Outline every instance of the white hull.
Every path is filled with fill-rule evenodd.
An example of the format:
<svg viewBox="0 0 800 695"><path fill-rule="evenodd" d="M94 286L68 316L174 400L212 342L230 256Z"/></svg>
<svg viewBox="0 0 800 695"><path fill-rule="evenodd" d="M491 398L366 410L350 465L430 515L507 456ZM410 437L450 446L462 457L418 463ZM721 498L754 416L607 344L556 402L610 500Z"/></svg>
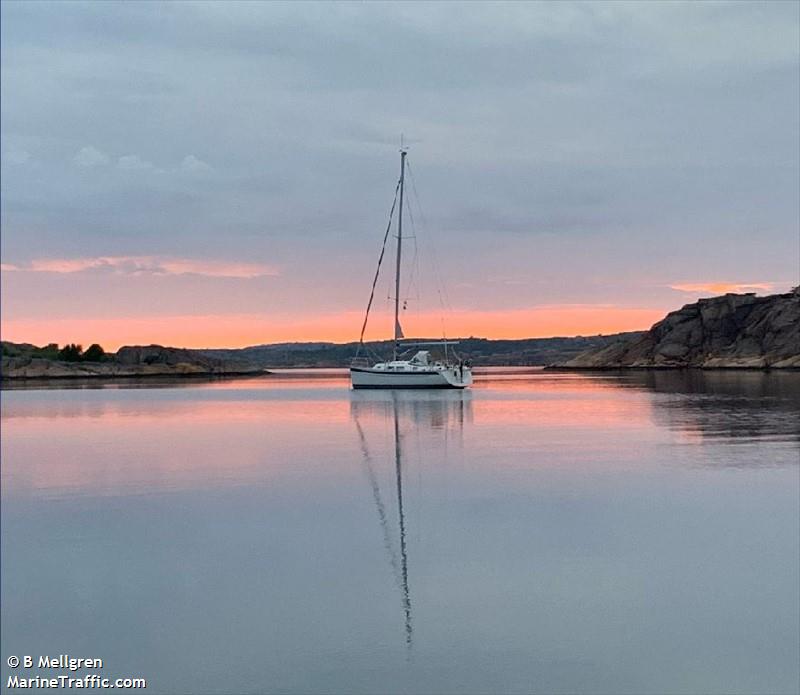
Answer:
<svg viewBox="0 0 800 695"><path fill-rule="evenodd" d="M472 384L472 377L471 370L467 367L460 368L455 367L439 369L407 371L388 371L383 369L363 368L352 367L350 370L352 387L356 389L372 389L439 388L448 388L463 389Z"/></svg>

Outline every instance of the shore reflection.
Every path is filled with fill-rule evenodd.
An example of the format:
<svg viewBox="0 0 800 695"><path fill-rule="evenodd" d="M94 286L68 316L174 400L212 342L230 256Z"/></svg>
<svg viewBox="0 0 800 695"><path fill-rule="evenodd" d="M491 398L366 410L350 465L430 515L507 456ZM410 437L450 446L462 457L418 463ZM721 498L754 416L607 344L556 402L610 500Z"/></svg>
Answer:
<svg viewBox="0 0 800 695"><path fill-rule="evenodd" d="M648 461L645 447L675 443L699 447L680 450L679 465L755 467L797 465L800 436L800 373L665 371L638 371L592 373L504 372L496 379L482 374L471 391L349 391L346 374L326 373L324 378L261 378L183 388L13 390L2 392L3 496L32 493L59 496L82 494L130 494L157 489L168 490L264 483L294 476L292 460L300 446L321 479L339 475L360 456L352 422L357 419L375 462L379 435L387 437L396 411L401 441L407 432L414 432L413 446L425 440L425 454L444 461L453 446L476 466L511 472L549 465L577 470L588 459L611 469L636 470ZM778 444L770 457L758 455L761 441ZM711 443L725 445L712 456L703 453L700 447Z"/></svg>
<svg viewBox="0 0 800 695"><path fill-rule="evenodd" d="M783 373L747 371L670 370L666 371L640 371L619 374L620 380L616 383L621 387L635 387L658 395L653 400L653 414L657 424L699 439L735 442L769 439L776 441L800 442L800 372Z"/></svg>

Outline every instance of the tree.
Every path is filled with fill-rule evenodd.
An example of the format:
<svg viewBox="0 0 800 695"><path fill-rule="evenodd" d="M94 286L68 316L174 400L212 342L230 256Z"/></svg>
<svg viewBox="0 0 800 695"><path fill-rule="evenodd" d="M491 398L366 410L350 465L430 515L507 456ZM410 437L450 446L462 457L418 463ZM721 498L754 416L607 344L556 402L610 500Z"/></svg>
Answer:
<svg viewBox="0 0 800 695"><path fill-rule="evenodd" d="M82 350L82 346L77 344L67 344L58 352L58 358L63 361L72 362L78 362L81 358Z"/></svg>
<svg viewBox="0 0 800 695"><path fill-rule="evenodd" d="M57 360L59 357L59 348L57 343L50 343L44 347L38 349L35 354L39 357L51 360Z"/></svg>
<svg viewBox="0 0 800 695"><path fill-rule="evenodd" d="M90 346L83 354L81 359L84 361L95 362L103 361L106 353L100 345L95 343Z"/></svg>

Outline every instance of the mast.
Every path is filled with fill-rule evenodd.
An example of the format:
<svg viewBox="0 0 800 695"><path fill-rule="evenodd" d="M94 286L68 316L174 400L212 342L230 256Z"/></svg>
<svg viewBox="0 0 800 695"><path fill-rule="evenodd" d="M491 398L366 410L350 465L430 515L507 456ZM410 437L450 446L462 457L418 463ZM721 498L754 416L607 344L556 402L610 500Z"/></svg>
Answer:
<svg viewBox="0 0 800 695"><path fill-rule="evenodd" d="M402 220L404 185L404 177L406 150L401 146L400 152L401 156L400 190L398 220L397 248L396 259L395 296L395 307L394 316L395 320L394 337L393 360L397 359L398 346L399 341L402 337L402 332L399 320L400 286L402 242Z"/></svg>

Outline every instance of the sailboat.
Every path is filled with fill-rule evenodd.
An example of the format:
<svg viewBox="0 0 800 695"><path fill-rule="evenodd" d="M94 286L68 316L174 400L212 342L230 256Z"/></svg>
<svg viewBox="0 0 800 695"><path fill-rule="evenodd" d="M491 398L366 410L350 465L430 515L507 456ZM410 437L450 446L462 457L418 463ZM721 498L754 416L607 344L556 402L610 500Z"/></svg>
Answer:
<svg viewBox="0 0 800 695"><path fill-rule="evenodd" d="M449 340L402 343L404 337L400 322L401 266L403 235L402 223L407 149L401 147L400 152L401 161L400 174L381 252L361 332L359 351L363 346L364 335L386 246L398 193L399 198L394 294L394 340L391 360L380 361L370 365L368 361L357 354L350 368L352 389L383 388L447 388L464 389L472 384L471 367L462 360L450 361L447 356L448 347L459 342ZM433 359L429 350L418 350L408 359L402 358L414 348L424 347L437 345L444 348L445 356L443 360Z"/></svg>

